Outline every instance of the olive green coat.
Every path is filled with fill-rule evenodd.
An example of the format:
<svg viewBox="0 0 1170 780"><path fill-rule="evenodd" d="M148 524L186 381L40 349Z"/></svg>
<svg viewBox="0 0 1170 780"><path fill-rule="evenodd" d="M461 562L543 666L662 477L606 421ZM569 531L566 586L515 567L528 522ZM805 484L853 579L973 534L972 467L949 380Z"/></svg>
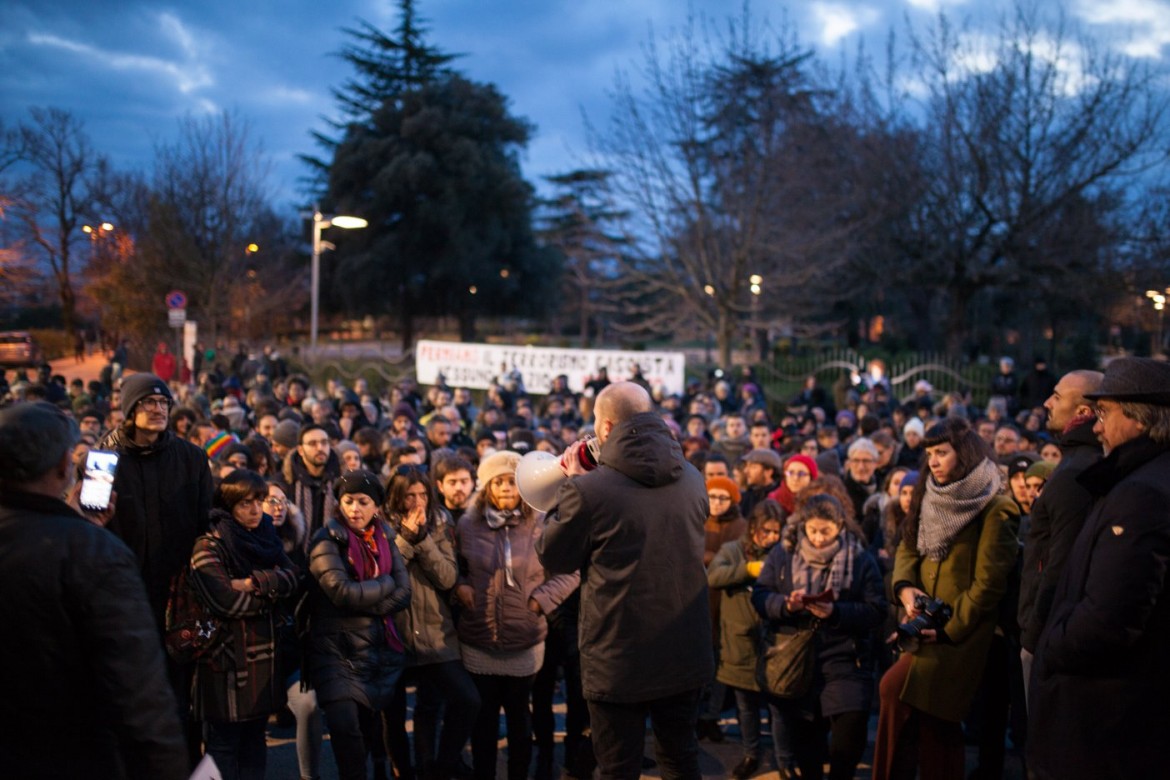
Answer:
<svg viewBox="0 0 1170 780"><path fill-rule="evenodd" d="M904 538L897 549L893 576L896 590L900 583L909 583L933 597L940 598L952 606L954 613L944 630L945 636L939 643L923 644L915 654L900 699L908 705L941 719L958 722L966 716L982 676L997 622L999 606L1018 555L1017 535L1019 520L1019 510L1010 498L1000 495L988 503L978 520L971 523L959 533L944 561L932 561L917 552L914 539Z"/></svg>
<svg viewBox="0 0 1170 780"><path fill-rule="evenodd" d="M713 594L718 592L720 599L720 654L716 680L736 688L759 691L756 675L758 630L761 619L751 602L751 588L756 579L747 573L747 559L742 539L724 543L707 568L708 584ZM751 560L764 560L760 557Z"/></svg>

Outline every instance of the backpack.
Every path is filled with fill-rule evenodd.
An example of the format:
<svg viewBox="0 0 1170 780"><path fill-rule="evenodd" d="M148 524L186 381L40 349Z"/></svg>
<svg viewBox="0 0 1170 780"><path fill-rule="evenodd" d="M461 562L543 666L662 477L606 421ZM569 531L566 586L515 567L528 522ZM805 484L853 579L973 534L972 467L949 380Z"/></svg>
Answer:
<svg viewBox="0 0 1170 780"><path fill-rule="evenodd" d="M227 631L221 620L215 617L198 596L191 580L191 570L188 564L173 578L165 613L164 645L169 656L179 664L189 664L211 654L223 643Z"/></svg>

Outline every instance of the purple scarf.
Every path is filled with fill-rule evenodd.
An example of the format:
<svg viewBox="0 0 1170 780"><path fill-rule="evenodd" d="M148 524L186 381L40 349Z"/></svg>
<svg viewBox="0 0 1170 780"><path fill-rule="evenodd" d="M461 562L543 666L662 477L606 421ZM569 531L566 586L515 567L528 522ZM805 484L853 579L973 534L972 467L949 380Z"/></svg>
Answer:
<svg viewBox="0 0 1170 780"><path fill-rule="evenodd" d="M365 533L350 530L348 536L347 559L354 568L358 582L365 581L391 572L392 558L388 539L379 522L375 520L367 528ZM404 646L396 630L390 614L382 616L386 630L387 643L398 652L404 652Z"/></svg>

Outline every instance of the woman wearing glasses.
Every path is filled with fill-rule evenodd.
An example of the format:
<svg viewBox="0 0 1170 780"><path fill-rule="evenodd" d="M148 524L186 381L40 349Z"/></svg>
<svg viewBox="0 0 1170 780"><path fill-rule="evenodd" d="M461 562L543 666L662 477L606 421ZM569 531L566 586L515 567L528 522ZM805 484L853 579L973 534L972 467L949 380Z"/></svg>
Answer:
<svg viewBox="0 0 1170 780"><path fill-rule="evenodd" d="M265 728L268 716L285 705L285 689L278 665L278 632L283 620L282 602L297 592L301 572L286 555L271 519L262 509L269 490L262 477L253 471L237 470L225 476L214 494L209 533L197 538L191 560L192 583L201 600L223 622L224 642L197 663L194 687L194 716L205 723L205 744L225 780L261 779L265 773L266 755Z"/></svg>
<svg viewBox="0 0 1170 780"><path fill-rule="evenodd" d="M723 546L742 537L747 529L747 523L740 513L741 493L736 483L728 477L716 476L706 482L709 505L709 513L705 525L705 542L704 565L708 567ZM724 736L719 726L720 715L725 695L725 687L715 679L704 688L696 730L700 739L706 738L714 742L721 742ZM720 593L715 590L708 590L712 640L718 663L719 651L720 611Z"/></svg>
<svg viewBox="0 0 1170 780"><path fill-rule="evenodd" d="M803 454L795 454L786 459L783 465L782 480L780 486L768 496L780 504L784 511L786 517L793 515L796 510L797 494L819 476L817 465L813 458Z"/></svg>
<svg viewBox="0 0 1170 780"><path fill-rule="evenodd" d="M395 622L407 648L407 673L416 683L416 702L414 712L414 772L407 746L405 685L400 685L386 717L387 739L398 777L459 777L468 773L460 755L469 737L481 701L476 687L461 661L460 646L448 598L458 576L452 529L443 515L424 467L399 466L387 484L386 517L397 532L395 541L410 575L412 597L409 607L396 614ZM438 718L445 704L445 714L440 732Z"/></svg>
<svg viewBox="0 0 1170 780"><path fill-rule="evenodd" d="M301 648L292 626L287 626L280 640L280 665L288 699L287 706L296 721L296 752L301 779L319 777L319 760L323 731L322 715L313 690L301 690ZM264 510L271 517L286 554L303 572L308 570L305 546L307 529L303 513L287 497L289 490L283 482L271 478L268 482L268 495L263 504Z"/></svg>

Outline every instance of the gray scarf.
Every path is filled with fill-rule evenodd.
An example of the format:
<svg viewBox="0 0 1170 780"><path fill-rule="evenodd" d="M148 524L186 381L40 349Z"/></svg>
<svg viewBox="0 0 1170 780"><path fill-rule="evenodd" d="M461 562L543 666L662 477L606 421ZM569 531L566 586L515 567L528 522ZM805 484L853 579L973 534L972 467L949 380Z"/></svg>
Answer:
<svg viewBox="0 0 1170 780"><path fill-rule="evenodd" d="M941 486L937 484L932 476L927 476L926 491L921 504L918 523L917 548L919 553L934 561L941 561L947 556L953 541L968 525L979 517L984 507L998 494L1001 483L1001 476L998 468L990 459L986 458L965 477Z"/></svg>
<svg viewBox="0 0 1170 780"><path fill-rule="evenodd" d="M503 528L503 544L505 577L507 585L511 587L518 587L514 576L510 532L510 528L519 524L522 519L522 512L519 507L511 510L504 510L498 509L489 504L484 509L484 518L489 528L497 531Z"/></svg>
<svg viewBox="0 0 1170 780"><path fill-rule="evenodd" d="M812 546L807 537L802 533L796 553L793 557L793 590L803 588L810 595L818 594L831 587L836 598L852 584L856 558L863 552L859 542L847 531L843 530L837 539L828 547L819 549Z"/></svg>

